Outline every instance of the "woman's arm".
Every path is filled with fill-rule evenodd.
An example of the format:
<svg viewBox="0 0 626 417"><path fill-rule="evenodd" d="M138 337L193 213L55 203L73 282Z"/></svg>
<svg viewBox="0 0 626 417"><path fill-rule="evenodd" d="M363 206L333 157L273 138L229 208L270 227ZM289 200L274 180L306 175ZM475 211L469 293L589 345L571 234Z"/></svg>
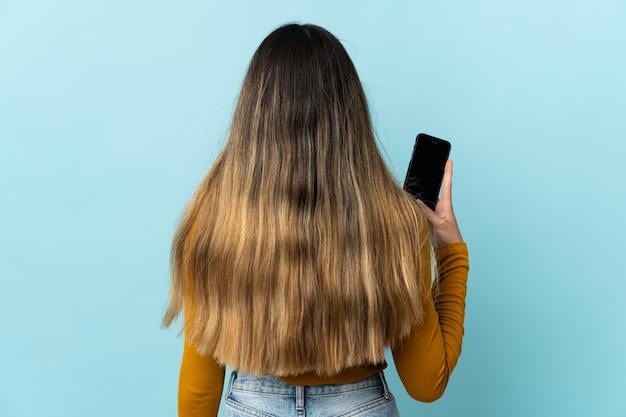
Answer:
<svg viewBox="0 0 626 417"><path fill-rule="evenodd" d="M467 248L463 240L453 211L451 194L452 186L452 161L448 161L445 167L441 197L434 212L420 201L419 202L428 220L439 271L438 294L436 298L431 295L425 301L425 321L413 329L409 337L398 347L393 349L394 361L400 377L408 393L414 398L421 401L430 402L440 398L444 391L461 352L464 329L465 301L469 265ZM424 269L426 279L430 278L429 269ZM421 259L428 259L428 247Z"/></svg>
<svg viewBox="0 0 626 417"><path fill-rule="evenodd" d="M213 417L217 416L222 394L224 380L225 368L218 364L211 356L200 355L192 345L185 342L184 347L179 380L178 405L178 413L179 417Z"/></svg>

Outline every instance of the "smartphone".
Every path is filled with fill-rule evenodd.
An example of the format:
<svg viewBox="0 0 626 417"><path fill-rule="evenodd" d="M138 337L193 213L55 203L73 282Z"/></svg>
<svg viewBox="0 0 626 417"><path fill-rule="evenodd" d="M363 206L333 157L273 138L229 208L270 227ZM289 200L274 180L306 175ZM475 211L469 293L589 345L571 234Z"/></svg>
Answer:
<svg viewBox="0 0 626 417"><path fill-rule="evenodd" d="M429 207L434 210L437 203L444 173L444 168L450 152L451 146L450 142L422 133L417 135L410 163L407 172L403 188L414 197L421 200Z"/></svg>

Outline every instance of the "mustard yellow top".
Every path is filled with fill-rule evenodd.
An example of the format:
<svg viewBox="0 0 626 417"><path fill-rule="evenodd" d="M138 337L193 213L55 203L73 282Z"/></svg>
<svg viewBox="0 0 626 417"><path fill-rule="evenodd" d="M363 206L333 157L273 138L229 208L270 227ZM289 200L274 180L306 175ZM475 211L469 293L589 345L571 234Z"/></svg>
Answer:
<svg viewBox="0 0 626 417"><path fill-rule="evenodd" d="M430 402L439 398L443 393L461 352L464 329L465 302L469 264L466 243L455 243L435 249L439 271L438 295L435 301L431 296L426 305L426 314L424 322L414 328L408 338L399 346L392 349L395 366L402 382L409 395L419 401ZM210 417L217 416L223 389L225 369L214 361L210 355L202 356L189 344L185 342L179 380L178 409L180 417ZM295 376L281 379L292 385L317 385L355 382L373 375L386 367L385 363L375 366L348 368L335 376L322 378L309 374Z"/></svg>

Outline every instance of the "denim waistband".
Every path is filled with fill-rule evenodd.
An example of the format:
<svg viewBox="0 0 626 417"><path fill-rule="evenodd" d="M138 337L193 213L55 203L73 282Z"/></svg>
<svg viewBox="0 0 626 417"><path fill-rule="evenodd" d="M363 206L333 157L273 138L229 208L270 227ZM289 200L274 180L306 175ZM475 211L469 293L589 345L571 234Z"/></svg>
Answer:
<svg viewBox="0 0 626 417"><path fill-rule="evenodd" d="M307 396L326 395L343 393L377 387L382 387L385 393L385 397L388 397L389 390L384 375L382 371L372 376L356 382L343 384L333 384L314 386L307 386L303 387L291 385L275 377L265 375L257 376L247 373L239 371L233 371L231 375L227 393L232 389L236 390L254 392L275 395L282 395L291 396L296 395L303 391Z"/></svg>

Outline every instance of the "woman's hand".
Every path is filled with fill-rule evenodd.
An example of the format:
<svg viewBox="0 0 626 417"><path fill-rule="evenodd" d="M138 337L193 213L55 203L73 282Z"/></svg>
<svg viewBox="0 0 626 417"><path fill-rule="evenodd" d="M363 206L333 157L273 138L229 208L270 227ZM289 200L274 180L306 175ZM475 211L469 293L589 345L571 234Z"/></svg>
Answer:
<svg viewBox="0 0 626 417"><path fill-rule="evenodd" d="M463 241L453 210L451 193L452 185L452 160L448 160L445 166L441 194L441 198L438 202L433 212L426 204L419 200L418 201L430 224L433 246L435 247Z"/></svg>

